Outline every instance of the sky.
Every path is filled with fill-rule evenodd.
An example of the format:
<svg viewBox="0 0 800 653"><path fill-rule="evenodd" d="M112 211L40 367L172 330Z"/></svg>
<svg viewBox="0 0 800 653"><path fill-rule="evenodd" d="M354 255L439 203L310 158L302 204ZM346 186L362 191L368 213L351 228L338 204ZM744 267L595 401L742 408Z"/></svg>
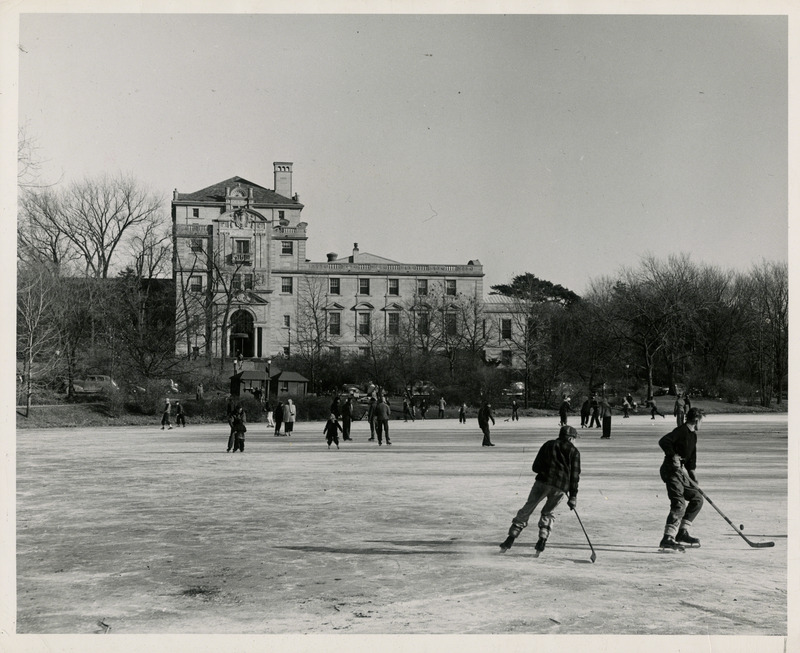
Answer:
<svg viewBox="0 0 800 653"><path fill-rule="evenodd" d="M307 257L321 261L329 251L348 256L357 241L361 250L406 263L484 263L485 289L527 272L580 293L587 291L591 280L637 264L644 255L690 254L695 262L744 271L763 260L788 260L788 20L786 16L405 14L21 14L19 26L19 121L36 143L44 180L62 182L126 171L164 197L166 217L173 188L189 193L236 175L273 189L273 161L293 161L293 191L298 192L309 234Z"/></svg>

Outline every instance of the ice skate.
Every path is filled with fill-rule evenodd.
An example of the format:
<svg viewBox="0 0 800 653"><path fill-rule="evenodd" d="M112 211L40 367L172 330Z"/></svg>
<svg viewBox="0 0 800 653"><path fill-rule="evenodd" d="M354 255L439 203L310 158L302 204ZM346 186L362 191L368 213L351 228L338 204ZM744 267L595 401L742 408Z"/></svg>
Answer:
<svg viewBox="0 0 800 653"><path fill-rule="evenodd" d="M509 535L504 542L500 544L500 549L502 553L504 553L509 550L515 541L515 536Z"/></svg>
<svg viewBox="0 0 800 653"><path fill-rule="evenodd" d="M659 545L659 549L664 552L685 552L685 548L680 544L671 536L665 535L662 539Z"/></svg>
<svg viewBox="0 0 800 653"><path fill-rule="evenodd" d="M689 533L687 529L680 529L675 539L677 542L690 547L700 547L700 542L699 538L692 537Z"/></svg>
<svg viewBox="0 0 800 653"><path fill-rule="evenodd" d="M546 544L546 539L540 537L536 543L535 548L534 557L538 557L544 551Z"/></svg>

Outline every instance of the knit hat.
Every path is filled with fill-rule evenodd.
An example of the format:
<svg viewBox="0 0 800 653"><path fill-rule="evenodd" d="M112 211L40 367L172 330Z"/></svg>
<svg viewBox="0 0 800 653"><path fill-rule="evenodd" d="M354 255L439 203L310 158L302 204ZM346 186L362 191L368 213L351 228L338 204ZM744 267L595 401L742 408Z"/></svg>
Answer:
<svg viewBox="0 0 800 653"><path fill-rule="evenodd" d="M571 437L573 438L577 438L578 434L577 430L573 426L565 425L561 427L558 438L562 439L566 439Z"/></svg>

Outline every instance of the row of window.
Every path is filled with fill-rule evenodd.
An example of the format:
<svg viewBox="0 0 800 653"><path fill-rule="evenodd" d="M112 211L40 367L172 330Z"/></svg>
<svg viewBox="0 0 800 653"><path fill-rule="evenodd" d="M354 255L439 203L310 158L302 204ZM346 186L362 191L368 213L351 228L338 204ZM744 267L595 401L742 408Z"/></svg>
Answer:
<svg viewBox="0 0 800 653"><path fill-rule="evenodd" d="M244 255L249 256L251 251L250 245L251 241L246 239L234 239L234 255ZM294 241L281 241L281 255L293 255L294 251ZM204 240L199 238L194 238L191 242L191 251L196 252L202 252L204 249Z"/></svg>
<svg viewBox="0 0 800 653"><path fill-rule="evenodd" d="M501 351L501 358L500 363L505 366L512 366L513 360L513 353L509 350ZM328 348L329 352L335 356L341 356L341 347L337 346L329 346ZM370 353L370 347L359 347L357 352L364 357ZM285 346L284 352L287 357L289 356L289 348Z"/></svg>
<svg viewBox="0 0 800 653"><path fill-rule="evenodd" d="M192 208L192 218L200 218L200 208ZM285 210L278 210L278 219L282 221L285 217ZM227 208L223 206L219 208L220 213L225 213Z"/></svg>
<svg viewBox="0 0 800 653"><path fill-rule="evenodd" d="M399 279L395 278L391 278L387 280L387 295L399 296L400 292L399 287ZM359 278L359 287L358 294L363 295L371 295L371 279L367 278ZM329 278L329 294L334 295L341 295L341 278ZM416 283L416 295L428 295L429 289L429 283L427 279L418 279ZM456 280L445 280L445 294L451 296L455 296L457 292Z"/></svg>

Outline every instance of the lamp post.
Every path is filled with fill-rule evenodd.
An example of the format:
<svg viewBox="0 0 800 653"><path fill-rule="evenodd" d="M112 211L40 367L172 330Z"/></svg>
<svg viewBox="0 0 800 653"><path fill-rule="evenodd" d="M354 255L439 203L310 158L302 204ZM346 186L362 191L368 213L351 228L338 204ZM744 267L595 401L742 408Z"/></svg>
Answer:
<svg viewBox="0 0 800 653"><path fill-rule="evenodd" d="M266 372L267 378L266 393L267 391L266 397L266 401L269 402L270 392L271 373L270 375L271 367L271 358L267 358L266 363Z"/></svg>

